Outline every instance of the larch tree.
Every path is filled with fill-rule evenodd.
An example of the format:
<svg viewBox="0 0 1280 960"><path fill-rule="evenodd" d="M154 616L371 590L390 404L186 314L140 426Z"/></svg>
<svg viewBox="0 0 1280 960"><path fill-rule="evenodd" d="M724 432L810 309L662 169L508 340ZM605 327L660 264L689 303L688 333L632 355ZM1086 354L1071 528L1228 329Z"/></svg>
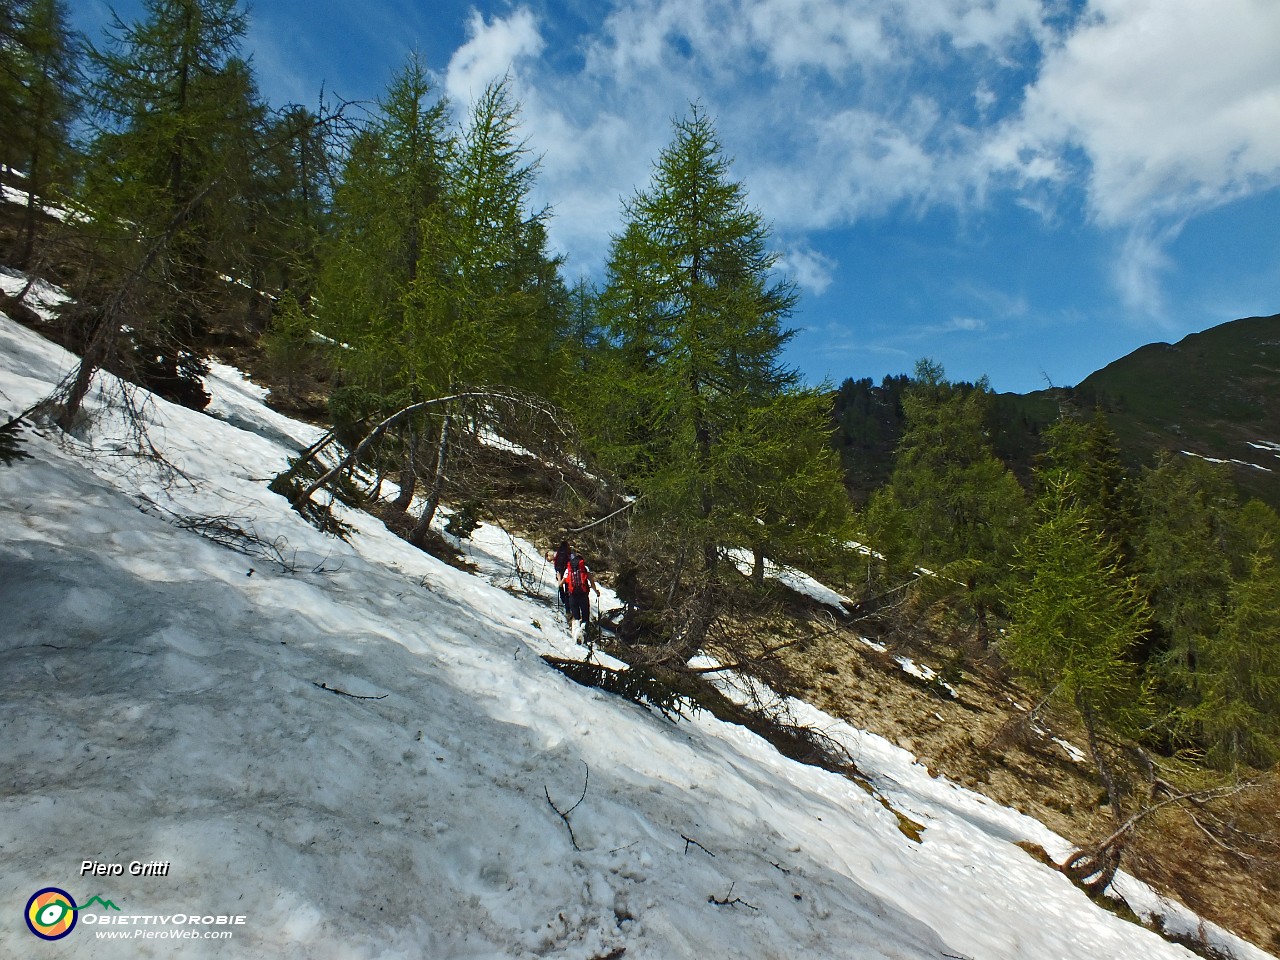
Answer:
<svg viewBox="0 0 1280 960"><path fill-rule="evenodd" d="M350 140L333 198L333 225L323 247L317 302L319 328L343 348L331 352L343 385L331 400L335 422L353 425L440 394L448 382L444 357L450 348L441 331L449 321L443 300L422 295L425 289L447 290L452 281L443 244L452 212L446 186L456 146L447 125L447 102L436 94L421 60L413 54L391 80L374 120ZM398 451L401 460L399 509L407 508L417 488L419 443L427 425L411 421L402 428Z"/></svg>
<svg viewBox="0 0 1280 960"><path fill-rule="evenodd" d="M443 269L422 274L412 281L409 299L437 323L432 333L435 375L442 392L459 393L492 388L546 391L556 381L556 350L568 300L559 273L560 260L548 252L544 210L533 210L530 199L537 168L519 134L519 110L504 79L489 84L472 106L447 174L445 212L422 236ZM446 403L438 410L431 487L410 539L421 544L438 508L452 441L466 419L460 404Z"/></svg>
<svg viewBox="0 0 1280 960"><path fill-rule="evenodd" d="M402 434L399 509L408 508L421 476L426 482L426 503L409 536L414 543L424 543L440 501L451 452L462 430L481 414L478 393L542 388L550 381L567 298L558 274L559 261L548 253L543 212L531 210L529 196L536 168L517 136L518 112L502 82L494 83L477 99L460 134L450 132L446 101L435 98L424 66L413 56L389 87L378 118L353 140L334 201L334 227L328 243L318 304L324 332L345 346L333 354L346 384L334 399L358 419L417 406L421 414L397 421Z"/></svg>
<svg viewBox="0 0 1280 960"><path fill-rule="evenodd" d="M1235 519L1240 508L1225 470L1197 459L1163 456L1142 474L1138 487L1142 522L1137 538L1135 561L1140 583L1150 599L1156 633L1154 668L1159 680L1161 693L1175 708L1189 709L1198 703L1202 655L1229 616L1234 558L1245 554Z"/></svg>
<svg viewBox="0 0 1280 960"><path fill-rule="evenodd" d="M24 173L27 198L14 261L25 268L32 265L44 216L41 207L57 192L68 193L77 157L72 141L72 126L78 117L81 105L78 91L79 43L69 26L64 0L27 0L13 5L0 24L0 138L4 164Z"/></svg>
<svg viewBox="0 0 1280 960"><path fill-rule="evenodd" d="M247 281L255 293L250 322L255 330L261 329L261 297L256 291L273 290L290 291L301 308L309 305L317 282L321 244L328 229L332 179L335 173L331 149L333 115L327 116L293 103L276 113L265 124L263 149L254 160L254 179L246 199L252 240L247 255L248 272Z"/></svg>
<svg viewBox="0 0 1280 960"><path fill-rule="evenodd" d="M1193 724L1204 743L1208 760L1216 767L1234 772L1247 765L1262 768L1271 767L1280 757L1280 569L1273 539L1265 535L1247 559L1243 573L1231 584L1227 615L1218 632L1202 648L1197 669L1197 701L1187 714L1187 722Z"/></svg>
<svg viewBox="0 0 1280 960"><path fill-rule="evenodd" d="M1025 495L1011 471L995 456L986 426L989 394L985 380L966 390L947 381L940 365L922 360L902 401L906 426L897 448L889 482L872 496L866 516L878 551L889 556L895 567L908 570L919 565L946 579L963 585L976 616L980 636L986 636L987 611L1000 599L1000 583L1025 521Z"/></svg>
<svg viewBox="0 0 1280 960"><path fill-rule="evenodd" d="M796 451L816 451L823 446L799 393L797 374L781 362L781 351L793 333L782 326L797 300L791 284L776 277L765 224L747 202L744 185L729 178L730 163L706 114L696 105L688 117L676 122L674 139L657 160L651 184L625 204L625 226L613 243L600 310L610 343L598 372L614 396L592 426L598 450L637 495L636 522L652 532L668 557L650 590L668 599L666 619L675 656L686 656L701 645L716 614L716 598L723 581L722 550L733 546L766 548L763 540L752 544L743 529L761 519L778 538L799 502L811 500L805 484L812 476ZM777 514L763 511L751 481L778 481L768 495Z"/></svg>
<svg viewBox="0 0 1280 960"><path fill-rule="evenodd" d="M1147 718L1147 698L1134 654L1149 625L1149 610L1136 582L1121 570L1116 545L1106 536L1096 515L1084 504L1069 471L1053 470L1042 477L1035 524L1019 548L1008 606L1011 623L999 649L1011 664L1044 691L1073 710L1084 726L1091 758L1105 788L1115 826L1123 826L1130 812L1127 804L1128 793L1106 742L1114 735L1134 736ZM1097 889L1105 889L1118 866L1127 836L1119 832L1099 850L1087 852L1070 864L1079 878Z"/></svg>
<svg viewBox="0 0 1280 960"><path fill-rule="evenodd" d="M1065 413L1045 431L1043 437L1045 449L1038 459L1039 473L1043 475L1064 469L1072 474L1074 495L1094 510L1105 531L1116 543L1127 560L1136 534L1137 506L1134 485L1126 472L1118 440L1103 411L1099 409L1088 419Z"/></svg>
<svg viewBox="0 0 1280 960"><path fill-rule="evenodd" d="M64 392L60 421L69 428L96 368L114 361L166 396L197 407L208 401L200 381L205 367L196 345L228 289L225 278L241 272L245 231L242 198L260 136L263 109L247 62L238 55L247 17L234 0L145 0L143 19L128 25L116 18L104 48L89 48L92 81L85 89L96 125L88 153L83 199L92 216L93 259L99 275L89 287L99 294L80 305L84 357L79 372Z"/></svg>

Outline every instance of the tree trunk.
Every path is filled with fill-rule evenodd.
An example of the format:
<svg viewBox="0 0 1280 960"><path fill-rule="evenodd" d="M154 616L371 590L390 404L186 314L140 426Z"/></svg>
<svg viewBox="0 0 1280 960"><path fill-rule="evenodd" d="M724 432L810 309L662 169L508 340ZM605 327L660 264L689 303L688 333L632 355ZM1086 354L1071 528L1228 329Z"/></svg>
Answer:
<svg viewBox="0 0 1280 960"><path fill-rule="evenodd" d="M424 544L432 522L439 505L448 453L450 427L452 416L447 412L443 418L437 445L435 469L430 492L422 514L410 537L410 541L419 547Z"/></svg>
<svg viewBox="0 0 1280 960"><path fill-rule="evenodd" d="M410 424L407 430L406 452L399 475L399 493L391 506L398 511L406 511L411 503L416 490L417 476L416 460L417 456L418 438L417 433Z"/></svg>
<svg viewBox="0 0 1280 960"><path fill-rule="evenodd" d="M71 432L96 373L106 363L108 351L114 344L114 333L113 324L109 317L113 311L108 307L98 312L91 325L81 360L74 377L68 386L56 420L57 425L65 432Z"/></svg>
<svg viewBox="0 0 1280 960"><path fill-rule="evenodd" d="M1096 846L1078 851L1063 864L1063 871L1075 882L1094 895L1102 894L1112 882L1119 867L1128 838L1128 830L1118 829L1111 837ZM1101 745L1098 735L1096 718L1092 709L1078 691L1075 703L1085 726L1089 750L1099 776L1104 786L1111 809L1113 821L1118 828L1125 824L1123 800L1114 771Z"/></svg>
<svg viewBox="0 0 1280 960"><path fill-rule="evenodd" d="M1067 876L1094 896L1104 893L1113 881L1120 864L1124 849L1127 843L1127 834L1123 834L1115 840L1097 847L1078 851L1067 860L1062 869Z"/></svg>
<svg viewBox="0 0 1280 960"><path fill-rule="evenodd" d="M754 586L758 589L763 589L765 576L765 556L762 547L757 545L753 549L753 555L752 580Z"/></svg>

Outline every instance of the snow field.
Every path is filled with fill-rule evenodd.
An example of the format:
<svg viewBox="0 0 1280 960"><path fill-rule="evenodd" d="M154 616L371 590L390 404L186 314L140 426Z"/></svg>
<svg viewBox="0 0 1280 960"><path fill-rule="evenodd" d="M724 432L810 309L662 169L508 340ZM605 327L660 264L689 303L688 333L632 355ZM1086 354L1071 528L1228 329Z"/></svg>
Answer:
<svg viewBox="0 0 1280 960"><path fill-rule="evenodd" d="M127 914L245 914L231 941L101 941L88 919L47 952L70 957L464 958L743 957L1181 959L1190 953L1096 908L1063 878L1011 844L1027 838L1060 856L1068 846L1038 823L930 775L903 750L795 702L793 712L846 744L883 798L927 828L916 844L877 798L840 776L785 760L755 735L702 714L676 726L622 699L576 685L543 663L538 654L580 655L554 611L554 587L539 548L483 526L465 547L480 573L466 574L407 546L372 518L336 507L356 531L347 544L316 532L265 484L316 431L265 409L258 390L224 367L213 370L213 417L154 401L146 406L153 441L186 476L167 476L129 456L108 388L91 395L95 419L88 441L27 430L29 459L0 470L0 680L0 850L0 956L37 952L18 908L43 885L111 899ZM61 351L0 316L0 410L11 415L43 396L73 362ZM223 548L169 521L195 515L228 517L281 548L294 569ZM168 877L80 878L84 861L168 860ZM517 557L540 597L512 592ZM1159 904L1126 878L1130 902ZM1223 934L1240 958L1267 956Z"/></svg>

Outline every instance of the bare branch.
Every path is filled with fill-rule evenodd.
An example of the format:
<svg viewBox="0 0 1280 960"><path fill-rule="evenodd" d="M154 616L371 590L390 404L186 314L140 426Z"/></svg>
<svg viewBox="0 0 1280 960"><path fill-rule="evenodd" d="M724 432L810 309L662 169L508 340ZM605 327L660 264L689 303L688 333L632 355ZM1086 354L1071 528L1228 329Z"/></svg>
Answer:
<svg viewBox="0 0 1280 960"><path fill-rule="evenodd" d="M640 501L637 499L633 499L624 504L622 507L606 516L580 527L569 527L569 532L576 533L580 533L606 522L633 508Z"/></svg>
<svg viewBox="0 0 1280 960"><path fill-rule="evenodd" d="M582 794L577 802L566 811L561 811L550 797L548 788L544 784L544 793L548 803L559 816L568 830L572 846L575 851L580 851L572 826L569 820L569 816L584 800L587 792L589 777L589 766L582 760L585 769L584 782Z"/></svg>
<svg viewBox="0 0 1280 960"><path fill-rule="evenodd" d="M317 683L313 681L313 685L321 689L335 694L353 699L362 700L378 700L385 699L388 695L386 694L378 696L364 696L352 694L337 688L328 686L325 682Z"/></svg>
<svg viewBox="0 0 1280 960"><path fill-rule="evenodd" d="M713 895L708 897L708 902L722 906L742 905L753 911L758 911L759 908L745 901L740 898L732 897L733 889L736 884L731 883L730 889L724 898L717 898Z"/></svg>
<svg viewBox="0 0 1280 960"><path fill-rule="evenodd" d="M684 854L687 855L690 845L696 846L705 853L714 858L716 855L696 840L681 833L681 837L685 842Z"/></svg>

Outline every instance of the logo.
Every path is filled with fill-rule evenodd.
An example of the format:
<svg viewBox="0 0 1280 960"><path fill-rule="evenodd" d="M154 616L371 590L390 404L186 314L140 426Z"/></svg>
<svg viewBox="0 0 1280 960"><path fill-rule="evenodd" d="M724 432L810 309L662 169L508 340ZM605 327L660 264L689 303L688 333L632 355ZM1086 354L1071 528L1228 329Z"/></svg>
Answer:
<svg viewBox="0 0 1280 960"><path fill-rule="evenodd" d="M78 907L70 894L58 888L48 887L34 893L28 902L25 913L26 924L34 935L48 941L58 940L69 935L76 925Z"/></svg>
<svg viewBox="0 0 1280 960"><path fill-rule="evenodd" d="M32 934L42 939L50 941L62 939L71 933L77 923L79 912L97 903L104 909L119 911L119 907L109 900L103 900L97 896L92 897L82 908L69 893L57 887L47 887L35 892L28 901L24 916L28 927Z"/></svg>

